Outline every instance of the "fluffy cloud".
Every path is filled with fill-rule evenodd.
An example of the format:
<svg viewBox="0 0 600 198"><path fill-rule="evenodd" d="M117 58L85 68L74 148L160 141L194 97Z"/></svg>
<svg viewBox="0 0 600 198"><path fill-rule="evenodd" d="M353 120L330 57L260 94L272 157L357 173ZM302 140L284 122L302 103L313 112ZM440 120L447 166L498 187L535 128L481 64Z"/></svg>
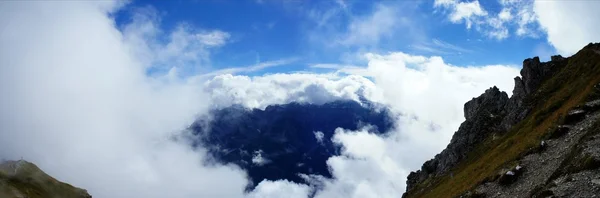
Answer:
<svg viewBox="0 0 600 198"><path fill-rule="evenodd" d="M316 43L319 48L329 47L327 51L343 49L372 49L376 48L385 41L392 39L397 42L401 39L418 37L422 36L420 26L414 22L411 18L417 4L405 2L394 2L390 1L386 2L375 3L370 7L365 7L367 12L352 12L353 2L337 1L334 2L322 1L330 3L323 3L307 12L308 26L310 27L307 35L309 40ZM402 9L402 13L397 11Z"/></svg>
<svg viewBox="0 0 600 198"><path fill-rule="evenodd" d="M597 25L600 23L600 12L598 12L600 5L600 1L535 1L534 6L535 13L537 17L538 22L547 34L547 39L549 43L555 47L560 54L567 55L573 54L590 42L596 42L600 41L600 26Z"/></svg>
<svg viewBox="0 0 600 198"><path fill-rule="evenodd" d="M474 20L478 16L486 16L487 12L481 7L478 1L466 2L462 2L447 0L436 0L434 3L434 7L443 7L451 10L450 11L449 18L452 22L457 23L464 21L466 24L468 29L470 29Z"/></svg>
<svg viewBox="0 0 600 198"><path fill-rule="evenodd" d="M238 167L203 165L204 151L192 149L183 137L172 139L192 121L197 113L205 112L208 106L201 84L183 79L175 80L146 76L146 62L130 50L142 46L131 42L132 35L125 35L116 28L113 19L108 15L120 6L111 2L67 1L53 2L5 1L0 3L0 24L4 24L0 33L0 89L0 157L7 159L18 159L22 157L37 164L56 178L86 189L96 197L241 197L247 181L245 175ZM174 57L168 45L154 48L160 56L175 60L187 59L187 57ZM153 43L152 39L143 38L139 41ZM179 34L177 29L173 34Z"/></svg>
<svg viewBox="0 0 600 198"><path fill-rule="evenodd" d="M357 198L380 197L397 197L404 192L404 179L407 175L406 170L399 166L398 161L392 157L395 150L387 143L385 139L367 132L366 130L355 132L338 129L333 138L333 142L343 145L342 155L331 157L327 162L335 179L331 180L321 179L323 189L317 193L316 197L353 197Z"/></svg>
<svg viewBox="0 0 600 198"><path fill-rule="evenodd" d="M305 198L309 196L312 190L308 185L298 184L285 180L272 181L264 180L257 185L255 190L251 192L246 196L249 198L278 198L282 197L297 198Z"/></svg>
<svg viewBox="0 0 600 198"><path fill-rule="evenodd" d="M367 54L368 65L351 67L332 74L312 74L308 73L276 74L253 77L225 74L204 81L204 77L185 78L174 75L146 75L148 70L159 67L174 71L193 62L209 63L210 49L226 44L229 33L219 30L198 30L183 24L171 32L163 32L158 26L160 19L152 14L152 9L139 11L132 23L121 29L116 28L110 15L122 5L109 2L0 2L0 9L0 43L0 109L0 157L15 159L23 157L34 162L59 179L87 189L96 197L306 197L318 189L316 197L396 197L403 192L406 175L442 149L463 119L462 104L495 84L504 90L512 89L512 78L518 74L516 67L502 66L460 67L447 64L439 57L416 56L403 53ZM191 149L182 130L200 113L205 113L209 108L238 104L261 109L268 105L295 102L322 103L339 99L361 100L360 96L389 106L398 118L396 130L384 137L374 135L365 130L353 131L337 130L333 140L343 147L342 155L333 157L327 162L336 178L330 180L317 176L307 176L312 186L283 181L262 181L252 193L244 194L247 178L241 169L231 166L202 163L206 156L202 148ZM166 36L166 42L158 42L160 36Z"/></svg>
<svg viewBox="0 0 600 198"><path fill-rule="evenodd" d="M351 66L353 72L361 73L371 80L352 75L340 78L333 75L301 74L281 74L252 77L223 75L216 77L208 84L216 101L236 101L250 107L260 107L267 104L284 103L296 100L311 102L333 100L341 98L351 99L355 98L356 90L372 90L373 96L368 99L388 105L397 119L395 130L385 136L378 136L365 129L354 131L338 129L332 141L342 146L342 155L331 157L327 162L335 179L327 179L317 175L305 176L313 189L317 190L316 197L396 197L404 191L406 177L410 171L418 169L422 163L441 151L448 143L453 133L464 119L462 105L471 98L479 95L492 86L496 85L503 90L511 90L513 86L513 77L518 75L517 67L497 65L470 67L460 67L447 64L439 57L423 57L398 52L383 55L377 54L367 54L368 66L364 67ZM320 87L317 92L305 92L306 88L315 85ZM339 94L342 87L348 90L350 94ZM343 66L336 66L339 70L344 70ZM271 92L264 92L259 90L274 90ZM270 181L272 185L280 181ZM258 187L255 193L262 191Z"/></svg>
<svg viewBox="0 0 600 198"><path fill-rule="evenodd" d="M456 0L436 0L434 3L434 8L444 10L448 15L448 19L453 23L465 23L467 28L475 27L475 29L490 38L501 40L508 38L510 33L509 29L515 29L514 31L517 36L526 36L535 37L537 36L535 23L536 19L533 10L532 2L526 1L500 0L499 3L502 9L497 13L492 13L483 8L479 1L475 0L468 2L463 2Z"/></svg>
<svg viewBox="0 0 600 198"><path fill-rule="evenodd" d="M381 5L377 5L374 11L371 15L361 17L351 20L347 28L348 28L346 36L342 40L337 41L344 45L348 45L369 44L378 43L381 38L390 36L396 25L400 22L402 18L398 18L395 13L393 9L387 6Z"/></svg>
<svg viewBox="0 0 600 198"><path fill-rule="evenodd" d="M292 74L276 74L252 77L227 74L217 76L205 83L205 91L210 94L211 99L214 103L215 107L224 107L233 104L241 104L249 108L257 108L264 109L266 106L274 104L284 104L292 102L303 102L316 104L320 104L336 100L351 100L360 101L360 95L372 101L377 101L381 94L372 82L364 77L355 75L345 76L340 76L332 74L311 74L294 73Z"/></svg>
<svg viewBox="0 0 600 198"><path fill-rule="evenodd" d="M366 73L373 79L375 86L383 91L382 103L387 104L398 117L396 130L384 137L377 136L365 130L353 131L337 130L333 141L343 146L343 155L330 158L328 163L336 179L332 180L317 179L324 185L323 190L317 193L317 197L395 197L404 192L406 175L411 171L418 169L422 163L441 151L448 143L452 135L464 119L462 105L471 98L480 95L486 89L494 85L503 90L512 90L513 85L512 78L518 75L518 69L514 67L496 65L476 67L459 67L446 64L440 57L431 57L415 56L402 53L392 53L387 55L367 54L369 62Z"/></svg>
<svg viewBox="0 0 600 198"><path fill-rule="evenodd" d="M164 32L160 27L161 18L159 16L158 11L151 7L143 7L141 8L136 8L132 15L132 22L126 25L122 29L123 39L130 51L134 54L136 59L141 61L144 66L162 73L172 70L181 73L208 71L207 67L210 63L210 53L212 48L219 47L227 43L230 34L220 30L209 30L199 29L183 22L178 24L172 32Z"/></svg>
<svg viewBox="0 0 600 198"><path fill-rule="evenodd" d="M501 8L498 13L491 13L481 6L478 0L474 0L469 2L461 2L457 0L436 0L434 4L434 9L446 11L443 13L448 13L448 20L454 23L465 23L468 30L473 26L476 30L491 38L501 40L509 37L512 30L516 36L538 37L542 33L546 33L548 43L555 47L560 54L567 55L572 55L588 43L600 41L600 28L597 26L600 15L597 11L600 6L599 1L540 1L542 0L531 1L500 0L499 4Z"/></svg>

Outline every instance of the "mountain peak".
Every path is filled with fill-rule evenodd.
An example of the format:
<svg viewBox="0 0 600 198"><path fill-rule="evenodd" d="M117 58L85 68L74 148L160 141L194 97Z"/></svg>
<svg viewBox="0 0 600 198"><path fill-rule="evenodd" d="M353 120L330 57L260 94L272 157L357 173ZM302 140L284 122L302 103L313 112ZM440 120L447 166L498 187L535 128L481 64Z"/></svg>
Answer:
<svg viewBox="0 0 600 198"><path fill-rule="evenodd" d="M33 163L23 160L9 160L1 163L0 166L0 197L20 197L39 198L50 197L73 198L91 198L92 196L88 194L86 190L74 187L66 183L61 182L48 175Z"/></svg>
<svg viewBox="0 0 600 198"><path fill-rule="evenodd" d="M600 43L590 44L571 57L565 58L559 55L552 56L550 61L542 62L536 57L524 59L520 77L516 77L513 95L509 98L495 87L488 89L481 95L467 102L464 109L466 119L460 126L445 149L432 159L424 163L420 170L409 174L407 182L407 190L403 197L454 197L458 196L511 197L547 195L567 196L566 192L576 192L583 197L600 192L589 189L576 190L577 186L589 185L581 182L558 184L568 177L600 177L600 156L595 139L600 138L600 113L596 112L600 102ZM549 183L562 186L556 189ZM597 172L581 172L593 169Z"/></svg>

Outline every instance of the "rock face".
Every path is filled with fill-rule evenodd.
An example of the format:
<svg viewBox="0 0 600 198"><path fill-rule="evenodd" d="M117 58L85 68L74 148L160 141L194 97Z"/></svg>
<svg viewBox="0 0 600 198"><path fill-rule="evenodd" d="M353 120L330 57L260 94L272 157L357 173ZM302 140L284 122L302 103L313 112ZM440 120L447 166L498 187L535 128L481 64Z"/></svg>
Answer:
<svg viewBox="0 0 600 198"><path fill-rule="evenodd" d="M420 170L410 173L407 180L407 191L402 197L439 195L443 191L452 188L454 184L466 184L452 194L462 197L591 197L600 195L600 138L600 85L597 78L600 74L600 43L588 45L574 56L567 58L558 55L552 56L550 62L540 62L538 57L530 58L523 61L523 68L520 73L522 77L516 77L513 95L509 98L495 87L486 90L484 94L467 102L464 107L465 120L453 136L449 144L442 152L423 164ZM467 169L454 169L477 146L493 140L498 136L507 138L511 144L501 144L508 142L502 139L496 145L512 148L511 157L495 162L494 169L478 172L485 164L487 158L472 159L479 164L466 165ZM450 169L461 173L485 175L476 181L464 182L464 175L461 181L453 181ZM486 157L502 155L497 148L491 148L489 152L477 155ZM519 142L525 136L530 144L517 144L521 147L510 147L514 141ZM531 141L541 141L537 146L530 146ZM519 164L507 169L511 164ZM514 128L511 133L505 133ZM499 171L496 175L492 171ZM434 179L443 176L442 179Z"/></svg>
<svg viewBox="0 0 600 198"><path fill-rule="evenodd" d="M502 122L502 126L505 130L509 130L513 125L522 120L527 116L532 107L532 101L527 101L527 96L535 94L535 92L544 81L549 78L566 65L568 58L564 58L560 55L552 56L552 57L550 62L540 62L539 57L530 58L523 61L523 69L520 71L521 77L515 77L514 80L515 84L512 95L505 109L506 118Z"/></svg>
<svg viewBox="0 0 600 198"><path fill-rule="evenodd" d="M58 181L45 173L35 165L29 162L22 160L17 161L6 161L0 163L0 197L5 198L91 198L92 196L88 194L86 190L74 187L68 184Z"/></svg>
<svg viewBox="0 0 600 198"><path fill-rule="evenodd" d="M464 114L466 119L455 133L446 149L432 159L424 163L420 170L410 173L407 180L407 191L410 191L416 185L431 177L438 176L447 172L461 160L477 145L493 134L503 133L509 130L512 126L525 118L533 107L533 104L526 100L528 96L534 94L543 82L549 78L561 68L565 66L568 59L559 55L552 57L552 61L546 62L540 62L538 57L530 58L523 61L523 68L520 73L522 77L516 77L513 95L509 98L505 92L501 92L497 87L493 87L487 90L481 95L467 102L464 106Z"/></svg>
<svg viewBox="0 0 600 198"><path fill-rule="evenodd" d="M464 105L464 111L466 119L461 125L454 135L449 145L439 154L432 159L424 163L420 171L409 173L407 184L408 191L417 183L421 182L429 177L444 173L461 160L466 157L466 154L477 144L484 140L489 134L501 131L500 125L501 119L504 117L503 110L508 101L508 97L506 93L501 91L496 87L492 87L480 96L471 100Z"/></svg>

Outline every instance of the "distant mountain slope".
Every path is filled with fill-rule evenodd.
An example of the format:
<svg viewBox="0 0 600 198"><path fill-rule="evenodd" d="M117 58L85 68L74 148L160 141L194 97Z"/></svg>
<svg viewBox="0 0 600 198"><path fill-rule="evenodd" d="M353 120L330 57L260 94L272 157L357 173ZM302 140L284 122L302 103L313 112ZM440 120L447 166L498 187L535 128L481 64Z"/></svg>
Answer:
<svg viewBox="0 0 600 198"><path fill-rule="evenodd" d="M513 94L510 98L495 87L466 103L464 108L466 120L454 135L450 143L442 152L423 164L420 170L410 173L407 182L407 191L402 197L589 197L600 195L600 110L600 52L600 44L589 44L573 56L566 58L554 55L549 62L540 62L538 57L524 60L520 78L516 76Z"/></svg>
<svg viewBox="0 0 600 198"><path fill-rule="evenodd" d="M339 153L339 148L330 141L337 127L355 130L367 125L373 125L371 131L377 133L387 132L393 126L387 110L374 108L371 104L360 104L354 101L336 101L320 105L294 103L268 106L265 110L253 109L246 109L240 106L234 106L213 111L210 118L201 118L193 124L191 128L198 136L198 143L203 144L217 161L237 164L247 171L254 185L265 179L273 180L284 179L300 183L305 182L299 174L316 174L331 178L326 162L328 158Z"/></svg>
<svg viewBox="0 0 600 198"><path fill-rule="evenodd" d="M17 161L8 161L0 163L0 197L5 198L91 198L92 196L88 194L86 190L80 189L59 181L48 175L41 170L35 165L29 162L22 160Z"/></svg>

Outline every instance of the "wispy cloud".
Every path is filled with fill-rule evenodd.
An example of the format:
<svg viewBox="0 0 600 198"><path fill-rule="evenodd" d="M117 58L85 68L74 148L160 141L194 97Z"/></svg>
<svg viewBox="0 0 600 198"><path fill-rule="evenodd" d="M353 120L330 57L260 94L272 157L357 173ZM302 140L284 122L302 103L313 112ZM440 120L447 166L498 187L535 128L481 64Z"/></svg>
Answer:
<svg viewBox="0 0 600 198"><path fill-rule="evenodd" d="M456 0L436 0L434 3L435 12L440 11L445 14L450 22L458 24L465 23L468 30L474 27L474 29L489 38L500 40L507 39L510 35L509 29L515 29L513 33L517 36L537 37L538 27L536 27L536 16L533 11L532 1L521 1L503 0L499 1L501 8L498 12L494 12L487 10L480 4L478 0L473 0L469 2L463 2Z"/></svg>
<svg viewBox="0 0 600 198"><path fill-rule="evenodd" d="M431 41L427 42L417 43L410 46L413 50L430 53L443 55L454 54L472 53L476 51L466 48L437 39L432 39Z"/></svg>
<svg viewBox="0 0 600 198"><path fill-rule="evenodd" d="M310 65L310 68L327 69L339 69L353 67L358 67L360 66L350 65L339 64L329 63L317 63L319 64L314 64Z"/></svg>
<svg viewBox="0 0 600 198"><path fill-rule="evenodd" d="M219 75L224 74L233 74L246 73L258 71L269 68L286 65L290 64L299 60L299 58L293 57L295 58L290 58L277 60L273 61L261 62L253 65L242 67L234 67L222 69L214 71L201 75L201 77L207 77Z"/></svg>
<svg viewBox="0 0 600 198"><path fill-rule="evenodd" d="M382 2L373 4L361 9L367 12L353 12L353 7L358 5L353 4L349 1L333 1L324 6L320 6L306 11L307 21L307 33L309 41L321 49L324 46L329 48L335 51L335 48L346 49L362 49L371 51L379 49L386 44L387 41L401 42L405 40L421 37L421 28L415 21L420 17L414 14L417 6L413 3L395 2Z"/></svg>
<svg viewBox="0 0 600 198"><path fill-rule="evenodd" d="M326 63L320 63L318 64L313 64L309 66L310 68L315 69L322 69L335 70L334 74L335 73L349 74L354 75L369 76L369 72L367 70L367 66L361 66L344 64Z"/></svg>
<svg viewBox="0 0 600 198"><path fill-rule="evenodd" d="M383 5L377 5L374 12L371 15L363 17L359 17L352 20L348 26L347 32L344 38L338 41L341 45L352 45L373 44L377 44L385 37L389 37L393 32L394 28L400 21L401 23L401 18L396 17L396 13L391 7Z"/></svg>

